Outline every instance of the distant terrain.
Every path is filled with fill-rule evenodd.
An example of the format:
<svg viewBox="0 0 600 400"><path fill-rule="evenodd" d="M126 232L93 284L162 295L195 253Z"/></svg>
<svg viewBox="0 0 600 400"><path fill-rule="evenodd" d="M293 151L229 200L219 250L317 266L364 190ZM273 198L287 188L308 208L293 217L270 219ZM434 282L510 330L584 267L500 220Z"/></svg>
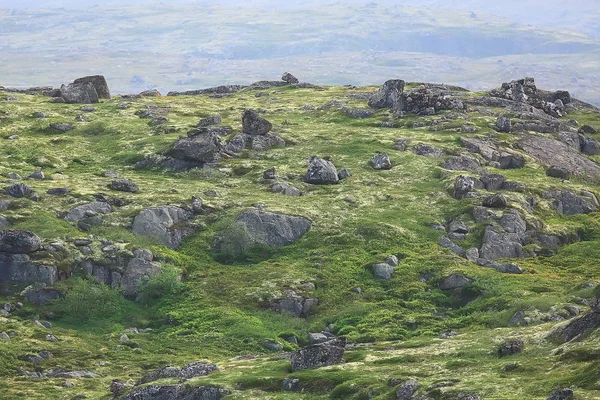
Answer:
<svg viewBox="0 0 600 400"><path fill-rule="evenodd" d="M0 7L0 85L11 87L60 84L69 78L98 72L108 76L114 93L131 93L153 88L181 91L228 83L248 84L256 80L269 79L288 69L306 81L318 84L373 85L395 76L406 80L451 83L475 90L489 90L500 82L533 75L543 87L554 89L564 88L583 100L600 105L600 63L599 12L593 1L560 2L506 2L482 5L475 1L455 3L434 0L421 2L417 9L406 1L359 2L322 4L314 1L286 3L285 8L279 2L259 1L241 6L235 1L220 2L216 5L189 2L147 3L129 1L96 6L87 1L42 4L34 1L16 2L9 0Z"/></svg>

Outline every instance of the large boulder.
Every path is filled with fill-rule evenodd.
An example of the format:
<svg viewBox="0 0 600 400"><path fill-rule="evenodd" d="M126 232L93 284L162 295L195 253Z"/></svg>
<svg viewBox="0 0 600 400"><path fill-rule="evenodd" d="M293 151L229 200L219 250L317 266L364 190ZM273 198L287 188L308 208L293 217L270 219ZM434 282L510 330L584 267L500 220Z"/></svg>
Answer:
<svg viewBox="0 0 600 400"><path fill-rule="evenodd" d="M336 168L332 162L312 155L308 162L308 167L306 175L304 177L305 182L313 184L335 184L339 182L338 173Z"/></svg>
<svg viewBox="0 0 600 400"><path fill-rule="evenodd" d="M103 202L91 202L69 209L66 215L65 219L70 222L78 222L82 219L86 218L100 214L107 214L111 212L111 207L109 203Z"/></svg>
<svg viewBox="0 0 600 400"><path fill-rule="evenodd" d="M185 237L194 231L184 223L192 218L192 213L179 207L165 205L142 210L134 219L132 229L134 234L147 237L157 241L166 246L173 249L177 248Z"/></svg>
<svg viewBox="0 0 600 400"><path fill-rule="evenodd" d="M62 85L60 90L61 92L61 96L67 104L83 104L98 103L99 99L98 94L92 83L88 82L86 83L73 83L66 85Z"/></svg>
<svg viewBox="0 0 600 400"><path fill-rule="evenodd" d="M267 120L259 115L256 111L252 110L245 110L242 116L242 132L251 135L264 135L268 133L272 128L272 124Z"/></svg>
<svg viewBox="0 0 600 400"><path fill-rule="evenodd" d="M158 275L161 269L160 265L142 257L134 257L129 262L125 270L120 283L122 287L124 296L133 297L139 294L140 290L145 286L150 278Z"/></svg>
<svg viewBox="0 0 600 400"><path fill-rule="evenodd" d="M504 258L523 258L527 256L522 244L521 235L516 233L497 232L494 227L488 226L485 231L483 238L483 243L479 253L481 258L487 260L494 260Z"/></svg>
<svg viewBox="0 0 600 400"><path fill-rule="evenodd" d="M284 246L293 243L299 239L310 230L312 223L306 217L267 212L257 209L251 209L242 213L231 226L215 238L213 245L213 249L217 252L236 253L242 253L253 246L260 245L275 248Z"/></svg>
<svg viewBox="0 0 600 400"><path fill-rule="evenodd" d="M73 83L78 84L91 83L96 91L98 98L105 99L110 99L111 97L109 88L106 80L104 76L100 75L94 75L92 76L88 76L76 79Z"/></svg>
<svg viewBox="0 0 600 400"><path fill-rule="evenodd" d="M218 161L224 146L219 136L212 134L204 134L191 137L192 138L181 138L177 140L170 151L170 155L174 158L180 160L198 163L208 163Z"/></svg>
<svg viewBox="0 0 600 400"><path fill-rule="evenodd" d="M600 312L593 311L569 322L567 325L558 328L550 334L550 337L562 342L569 342L587 334L592 331L600 327Z"/></svg>
<svg viewBox="0 0 600 400"><path fill-rule="evenodd" d="M295 84L299 83L299 81L295 76L288 72L285 72L282 76L282 78L281 79L289 84Z"/></svg>
<svg viewBox="0 0 600 400"><path fill-rule="evenodd" d="M399 108L400 96L404 92L405 81L397 79L386 81L373 96L369 99L368 104L370 107L377 108L390 108L394 109Z"/></svg>
<svg viewBox="0 0 600 400"><path fill-rule="evenodd" d="M293 353L292 354L290 359L293 373L294 372L305 369L314 368L338 364L342 361L346 343L346 337L339 337L334 340L319 344L309 346Z"/></svg>
<svg viewBox="0 0 600 400"><path fill-rule="evenodd" d="M41 246L40 238L31 232L19 230L5 230L0 232L0 252L16 254L28 254L39 250Z"/></svg>
<svg viewBox="0 0 600 400"><path fill-rule="evenodd" d="M32 263L30 257L26 254L20 254L0 253L0 282L23 283L43 283L49 285L54 284L58 279L58 271L56 267L51 265L36 265Z"/></svg>

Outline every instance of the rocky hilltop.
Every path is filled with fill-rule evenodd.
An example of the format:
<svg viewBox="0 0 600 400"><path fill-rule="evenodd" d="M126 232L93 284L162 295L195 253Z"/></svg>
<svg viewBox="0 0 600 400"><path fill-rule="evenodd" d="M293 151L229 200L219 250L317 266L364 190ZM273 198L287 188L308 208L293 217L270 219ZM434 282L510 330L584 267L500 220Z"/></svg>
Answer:
<svg viewBox="0 0 600 400"><path fill-rule="evenodd" d="M0 372L7 398L240 399L594 399L600 389L598 354L600 315L598 296L600 145L600 109L572 97L568 91L545 91L531 77L503 83L491 91L474 93L460 87L391 79L379 87L321 86L303 82L287 72L278 80L162 94L155 90L111 97L108 79L100 75L79 78L58 88L0 89L0 122L2 193L0 197L0 333Z"/></svg>

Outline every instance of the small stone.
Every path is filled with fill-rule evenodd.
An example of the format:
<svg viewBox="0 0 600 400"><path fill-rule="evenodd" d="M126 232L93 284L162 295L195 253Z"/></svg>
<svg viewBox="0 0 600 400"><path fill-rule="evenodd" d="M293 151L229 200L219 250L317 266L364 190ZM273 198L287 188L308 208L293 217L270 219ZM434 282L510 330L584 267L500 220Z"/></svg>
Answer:
<svg viewBox="0 0 600 400"><path fill-rule="evenodd" d="M399 265L399 261L397 256L393 255L390 256L386 258L386 263L393 267L395 267Z"/></svg>
<svg viewBox="0 0 600 400"><path fill-rule="evenodd" d="M119 342L124 343L128 343L130 341L129 337L125 334L123 334L125 333L121 334L119 338Z"/></svg>
<svg viewBox="0 0 600 400"><path fill-rule="evenodd" d="M0 340L10 341L8 340L10 340L10 336L5 332L1 332L0 335Z"/></svg>
<svg viewBox="0 0 600 400"><path fill-rule="evenodd" d="M11 135L7 138L10 140L15 140L19 139L19 136L17 135Z"/></svg>
<svg viewBox="0 0 600 400"><path fill-rule="evenodd" d="M53 354L51 352L47 351L41 351L40 353L39 351L39 356L43 358L44 359L49 359L53 357Z"/></svg>
<svg viewBox="0 0 600 400"><path fill-rule="evenodd" d="M300 390L300 380L295 378L289 378L285 377L283 381L282 386L282 390L285 391L291 391L295 392Z"/></svg>
<svg viewBox="0 0 600 400"><path fill-rule="evenodd" d="M31 116L34 118L46 118L46 114L43 112L36 112Z"/></svg>
<svg viewBox="0 0 600 400"><path fill-rule="evenodd" d="M57 342L58 340L56 336L49 334L47 336L46 334L45 340L49 342Z"/></svg>
<svg viewBox="0 0 600 400"><path fill-rule="evenodd" d="M34 172L27 177L30 179L41 180L45 179L45 174L40 170Z"/></svg>
<svg viewBox="0 0 600 400"><path fill-rule="evenodd" d="M515 340L511 340L507 341L500 345L498 349L498 356L504 356L513 355L522 352L524 348L524 341L517 339Z"/></svg>

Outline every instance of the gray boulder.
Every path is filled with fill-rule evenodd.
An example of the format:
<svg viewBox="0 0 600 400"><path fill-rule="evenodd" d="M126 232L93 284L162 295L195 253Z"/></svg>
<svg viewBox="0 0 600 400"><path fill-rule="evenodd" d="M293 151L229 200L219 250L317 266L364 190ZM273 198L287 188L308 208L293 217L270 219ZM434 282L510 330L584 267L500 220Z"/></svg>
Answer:
<svg viewBox="0 0 600 400"><path fill-rule="evenodd" d="M299 239L310 230L312 223L306 217L274 213L255 209L251 209L242 213L231 226L220 235L216 237L213 243L213 248L217 253L224 252L233 254L242 253L253 246L260 245L275 248L284 246L293 243Z"/></svg>
<svg viewBox="0 0 600 400"><path fill-rule="evenodd" d="M593 311L571 321L566 325L558 328L550 334L550 337L561 342L569 342L585 335L600 327L600 312L596 312L596 310L591 310Z"/></svg>
<svg viewBox="0 0 600 400"><path fill-rule="evenodd" d="M15 254L28 254L39 250L41 246L40 238L31 232L19 230L5 230L0 232L0 252Z"/></svg>
<svg viewBox="0 0 600 400"><path fill-rule="evenodd" d="M70 222L79 222L81 219L89 217L100 214L107 214L111 212L111 207L109 203L103 202L91 202L69 209L64 219Z"/></svg>
<svg viewBox="0 0 600 400"><path fill-rule="evenodd" d="M220 115L211 115L200 120L197 125L198 128L206 127L220 124L222 123L222 119Z"/></svg>
<svg viewBox="0 0 600 400"><path fill-rule="evenodd" d="M146 284L149 279L157 275L161 271L161 266L158 264L143 258L134 257L129 262L122 276L120 283L123 289L123 295L130 297L135 297Z"/></svg>
<svg viewBox="0 0 600 400"><path fill-rule="evenodd" d="M88 76L76 79L73 83L76 84L80 84L91 83L96 91L98 98L105 99L110 99L111 97L109 88L106 80L104 76L100 75L96 75L92 76Z"/></svg>
<svg viewBox="0 0 600 400"><path fill-rule="evenodd" d="M183 209L178 207L165 205L142 210L134 219L132 229L134 234L147 237L157 241L166 246L173 249L177 248L185 237L191 234L193 230L184 224L192 218L192 213Z"/></svg>
<svg viewBox="0 0 600 400"><path fill-rule="evenodd" d="M465 287L471 284L473 280L461 274L452 274L442 279L440 283L440 289L445 290L461 290Z"/></svg>
<svg viewBox="0 0 600 400"><path fill-rule="evenodd" d="M524 341L517 339L513 340L510 340L503 343L499 346L498 351L498 355L501 356L513 355L522 352L524 348Z"/></svg>
<svg viewBox="0 0 600 400"><path fill-rule="evenodd" d="M69 131L74 129L74 127L72 124L66 123L52 123L48 126L51 128L58 131L65 133Z"/></svg>
<svg viewBox="0 0 600 400"><path fill-rule="evenodd" d="M510 118L504 116L500 116L497 120L495 125L498 132L505 133L510 133L511 131L512 124Z"/></svg>
<svg viewBox="0 0 600 400"><path fill-rule="evenodd" d="M388 170L392 168L392 164L387 153L383 152L382 153L378 153L373 156L370 161L371 166L375 169L378 170Z"/></svg>
<svg viewBox="0 0 600 400"><path fill-rule="evenodd" d="M290 196L300 196L303 194L302 193L299 189L292 185L286 182L278 182L273 184L270 188L271 192L276 193L282 194Z"/></svg>
<svg viewBox="0 0 600 400"><path fill-rule="evenodd" d="M505 208L507 205L507 200L504 195L500 194L493 194L495 195L488 196L483 199L482 204L484 207L495 208Z"/></svg>
<svg viewBox="0 0 600 400"><path fill-rule="evenodd" d="M259 115L256 111L252 110L245 110L242 116L242 132L251 135L264 135L271 131L272 125L269 121Z"/></svg>
<svg viewBox="0 0 600 400"><path fill-rule="evenodd" d="M455 179L454 184L453 196L457 199L461 199L471 197L471 193L475 191L476 189L480 189L484 187L484 185L482 181L476 178L469 176L464 175L460 175Z"/></svg>
<svg viewBox="0 0 600 400"><path fill-rule="evenodd" d="M9 196L16 198L20 198L27 197L31 196L33 194L33 190L28 186L22 183L16 183L4 188L4 193Z"/></svg>
<svg viewBox="0 0 600 400"><path fill-rule="evenodd" d="M225 148L219 136L211 134L206 134L204 135L198 135L191 138L181 138L176 141L169 153L173 158L185 161L200 163L207 163L214 162L219 160L221 151Z"/></svg>
<svg viewBox="0 0 600 400"><path fill-rule="evenodd" d="M139 188L137 184L134 183L128 179L114 179L108 186L111 190L127 192L133 193L137 192Z"/></svg>
<svg viewBox="0 0 600 400"><path fill-rule="evenodd" d="M295 84L299 83L299 81L295 76L288 72L285 72L282 76L282 78L281 79L289 84Z"/></svg>
<svg viewBox="0 0 600 400"><path fill-rule="evenodd" d="M450 250L458 255L462 257L465 253L463 248L460 246L451 241L448 236L444 236L440 239L439 243L441 246L446 248Z"/></svg>
<svg viewBox="0 0 600 400"><path fill-rule="evenodd" d="M372 97L368 101L368 106L375 108L386 108L397 109L401 108L401 95L404 91L405 81L396 79L386 81Z"/></svg>
<svg viewBox="0 0 600 400"><path fill-rule="evenodd" d="M494 228L490 226L487 226L483 238L483 244L480 250L480 258L487 260L494 260L502 258L523 258L528 256L522 246L521 237L518 233L512 233L496 232Z"/></svg>
<svg viewBox="0 0 600 400"><path fill-rule="evenodd" d="M64 99L65 103L72 104L82 104L99 103L99 97L97 92L94 86L90 81L86 83L73 83L66 85L62 85L60 89L62 99Z"/></svg>
<svg viewBox="0 0 600 400"><path fill-rule="evenodd" d="M334 340L329 341L321 344L313 345L304 348L296 352L292 353L290 358L292 370L294 372L305 369L317 368L341 363L345 348L346 342L346 337L339 337Z"/></svg>
<svg viewBox="0 0 600 400"><path fill-rule="evenodd" d="M524 272L518 265L511 263L503 263L482 258L476 260L477 265L488 268L492 268L501 273L514 274L520 274Z"/></svg>
<svg viewBox="0 0 600 400"><path fill-rule="evenodd" d="M391 279L394 273L394 267L391 265L387 263L377 263L379 264L374 264L372 267L373 276L377 279L386 280Z"/></svg>
<svg viewBox="0 0 600 400"><path fill-rule="evenodd" d="M308 167L306 175L304 177L305 182L313 184L335 184L339 182L337 170L332 162L312 155L308 162Z"/></svg>
<svg viewBox="0 0 600 400"><path fill-rule="evenodd" d="M499 174L487 174L480 178L484 185L486 190L490 191L494 191L502 189L503 185L506 180L506 176Z"/></svg>

